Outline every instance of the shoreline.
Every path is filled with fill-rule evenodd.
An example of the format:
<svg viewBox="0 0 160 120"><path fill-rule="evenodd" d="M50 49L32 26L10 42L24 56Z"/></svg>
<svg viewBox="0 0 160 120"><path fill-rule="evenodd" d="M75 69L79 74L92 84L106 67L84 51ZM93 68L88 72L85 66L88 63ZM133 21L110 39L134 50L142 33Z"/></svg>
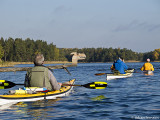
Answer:
<svg viewBox="0 0 160 120"><path fill-rule="evenodd" d="M13 67L14 65L23 64L33 64L33 62L3 62L5 63L1 63L0 66L1 67ZM44 64L66 64L71 63L73 62L65 61L45 61ZM144 62L146 61L141 61L127 60L129 61L125 61L125 63L135 63L133 62L137 63L140 62ZM78 62L81 63L114 63L112 62ZM160 62L160 61L150 61L153 62Z"/></svg>
<svg viewBox="0 0 160 120"><path fill-rule="evenodd" d="M14 65L23 64L35 64L32 62L3 62L5 63L1 63L0 66L1 67L13 67ZM73 62L63 61L45 61L44 64L64 64L71 63Z"/></svg>

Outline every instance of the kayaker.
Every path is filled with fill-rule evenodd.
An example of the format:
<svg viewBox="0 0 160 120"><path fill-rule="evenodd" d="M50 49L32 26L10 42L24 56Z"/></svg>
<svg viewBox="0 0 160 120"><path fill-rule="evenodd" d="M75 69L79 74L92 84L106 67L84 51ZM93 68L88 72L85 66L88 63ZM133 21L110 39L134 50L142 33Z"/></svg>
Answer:
<svg viewBox="0 0 160 120"><path fill-rule="evenodd" d="M25 78L25 83L24 81L25 87L44 87L48 90L52 91L55 90L59 90L61 87L62 83L58 83L56 79L52 73L47 67L43 66L44 62L44 58L43 54L37 54L34 59L34 64L35 66L27 71Z"/></svg>
<svg viewBox="0 0 160 120"><path fill-rule="evenodd" d="M153 66L150 62L150 61L149 57L146 61L146 63L144 63L144 65L139 69L142 71L154 71L154 67Z"/></svg>
<svg viewBox="0 0 160 120"><path fill-rule="evenodd" d="M112 65L115 66L115 70L119 71L121 75L122 74L125 74L125 71L123 71L128 69L128 68L126 64L124 63L124 59L122 57L118 57L120 58Z"/></svg>

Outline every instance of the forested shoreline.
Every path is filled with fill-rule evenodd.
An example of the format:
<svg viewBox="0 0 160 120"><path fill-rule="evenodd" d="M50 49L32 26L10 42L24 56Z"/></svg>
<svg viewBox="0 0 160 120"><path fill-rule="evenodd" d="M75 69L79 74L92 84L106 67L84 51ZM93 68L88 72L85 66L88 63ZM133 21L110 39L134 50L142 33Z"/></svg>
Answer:
<svg viewBox="0 0 160 120"><path fill-rule="evenodd" d="M22 38L18 38L14 39L10 37L10 38L4 40L3 36L2 38L1 36L0 43L0 60L4 62L29 62L33 61L34 54L41 53L44 55L46 61L71 61L71 57L70 53L72 52L85 53L87 57L86 58L83 62L112 62L118 58L120 56L124 58L125 60L138 61L144 61L148 58L150 58L152 62L153 61L159 61L160 59L160 49L156 49L153 51L152 51L145 53L141 53L135 52L129 49L124 48L122 49L118 48L112 49L114 48L84 48L80 49L76 48L58 48L52 43L48 44L46 41L40 40L35 40L28 38L24 40Z"/></svg>

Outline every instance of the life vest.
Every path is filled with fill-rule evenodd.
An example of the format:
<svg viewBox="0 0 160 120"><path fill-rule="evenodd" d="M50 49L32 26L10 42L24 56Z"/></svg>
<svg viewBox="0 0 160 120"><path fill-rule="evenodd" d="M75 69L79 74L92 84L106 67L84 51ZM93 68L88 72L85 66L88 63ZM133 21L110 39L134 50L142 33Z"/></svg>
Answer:
<svg viewBox="0 0 160 120"><path fill-rule="evenodd" d="M148 62L144 64L140 69L143 71L149 71L147 70L151 71L154 71L153 65L150 63Z"/></svg>
<svg viewBox="0 0 160 120"><path fill-rule="evenodd" d="M33 69L28 70L27 75L29 80L28 81L28 85L30 85L26 87L44 87L48 89L46 90L52 90L52 88L48 75L48 71L49 69L43 66L36 66L32 68Z"/></svg>

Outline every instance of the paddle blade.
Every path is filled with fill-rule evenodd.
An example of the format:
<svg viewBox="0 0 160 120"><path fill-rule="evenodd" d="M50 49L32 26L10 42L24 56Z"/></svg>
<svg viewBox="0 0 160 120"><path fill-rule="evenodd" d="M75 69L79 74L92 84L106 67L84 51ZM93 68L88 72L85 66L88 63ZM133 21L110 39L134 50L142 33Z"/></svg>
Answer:
<svg viewBox="0 0 160 120"><path fill-rule="evenodd" d="M0 89L7 89L15 86L16 85L25 85L23 84L16 84L12 82L4 80L0 80Z"/></svg>
<svg viewBox="0 0 160 120"><path fill-rule="evenodd" d="M4 80L0 80L0 89L7 89L12 87L16 85L15 84L9 81Z"/></svg>
<svg viewBox="0 0 160 120"><path fill-rule="evenodd" d="M86 85L81 85L81 86L92 89L105 89L107 87L107 83L105 82L91 82L93 83L84 84Z"/></svg>
<svg viewBox="0 0 160 120"><path fill-rule="evenodd" d="M80 86L92 89L105 89L107 87L107 83L105 82L94 82L90 83L82 85L68 84L62 84L62 86Z"/></svg>
<svg viewBox="0 0 160 120"><path fill-rule="evenodd" d="M100 76L101 75L105 75L107 73L97 73L94 75Z"/></svg>

